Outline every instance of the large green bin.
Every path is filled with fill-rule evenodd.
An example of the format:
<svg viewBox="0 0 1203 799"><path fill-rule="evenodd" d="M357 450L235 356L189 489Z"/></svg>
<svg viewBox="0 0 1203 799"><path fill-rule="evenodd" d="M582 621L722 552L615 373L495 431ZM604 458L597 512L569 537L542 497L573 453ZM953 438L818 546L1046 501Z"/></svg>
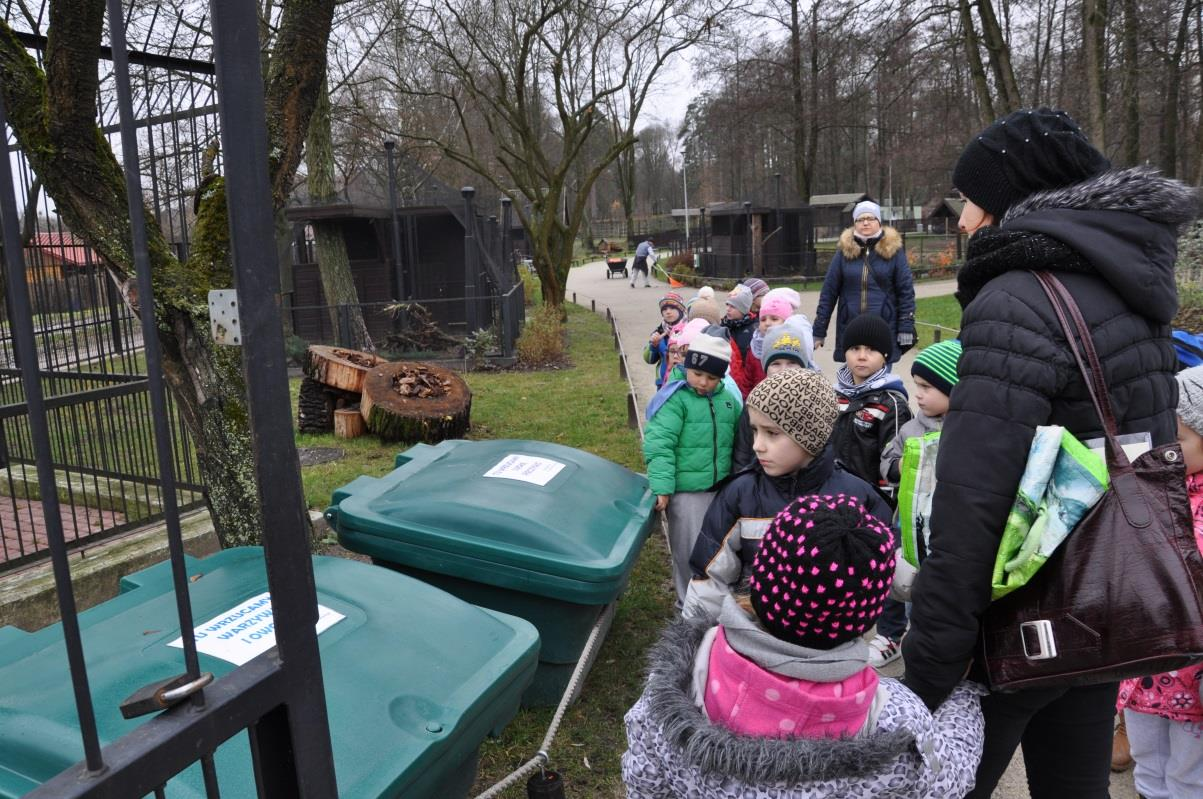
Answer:
<svg viewBox="0 0 1203 799"><path fill-rule="evenodd" d="M424 583L386 569L341 558L313 558L319 605L345 617L318 634L339 795L342 799L465 797L475 776L477 748L487 735L498 733L517 710L520 696L535 672L538 644L536 630L522 619L475 607ZM61 631L57 624L34 633L0 627L0 798L14 799L84 758ZM121 595L79 615L90 684L102 745L126 734L150 717L123 720L118 704L140 686L183 672L182 650L168 645L180 635L169 562L123 578ZM201 560L187 558L194 621L198 627L267 590L263 551L256 547L230 549ZM222 797L256 796L247 735L243 732L221 745L215 756ZM199 767L194 765L169 782L165 794L172 799L206 796ZM219 678L237 668L233 663L201 652L200 667Z"/></svg>
<svg viewBox="0 0 1203 799"><path fill-rule="evenodd" d="M653 522L655 498L645 477L592 454L561 445L530 440L448 441L433 446L417 445L396 457L396 469L382 478L361 477L335 491L327 517L344 547L444 588L469 602L525 618L539 630L541 645L539 672L523 700L525 706L557 703L601 610L619 597Z"/></svg>

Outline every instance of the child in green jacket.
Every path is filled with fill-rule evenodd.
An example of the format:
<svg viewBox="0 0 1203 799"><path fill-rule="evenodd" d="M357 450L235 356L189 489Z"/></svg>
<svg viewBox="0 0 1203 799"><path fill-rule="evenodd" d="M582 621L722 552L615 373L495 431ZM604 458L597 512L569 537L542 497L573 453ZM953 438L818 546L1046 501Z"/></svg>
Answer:
<svg viewBox="0 0 1203 799"><path fill-rule="evenodd" d="M678 596L678 606L683 601L690 577L689 559L705 513L713 497L712 487L730 474L732 450L740 406L723 383L731 352L728 341L700 332L691 340L684 364L686 379L650 416L644 439L644 453L650 486L657 498L656 509L666 511L674 583Z"/></svg>

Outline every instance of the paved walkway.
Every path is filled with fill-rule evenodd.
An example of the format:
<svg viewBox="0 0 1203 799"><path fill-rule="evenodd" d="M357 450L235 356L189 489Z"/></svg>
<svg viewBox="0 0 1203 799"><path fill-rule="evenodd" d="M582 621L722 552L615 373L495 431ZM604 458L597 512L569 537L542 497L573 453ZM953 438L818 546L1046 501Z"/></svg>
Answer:
<svg viewBox="0 0 1203 799"><path fill-rule="evenodd" d="M626 279L607 278L604 260L571 269L567 284L569 300L575 294L577 303L587 306L595 299L599 311L603 313L606 306L610 308L631 367L631 379L637 395L641 418L648 401L654 393L654 367L644 364L640 353L651 331L659 321L658 300L669 287L664 281L652 278L652 288L644 288L641 283L632 289ZM1017 752L1014 760L994 794L995 799L1020 799L1028 795L1021 754ZM1112 799L1137 799L1131 771L1112 777L1111 793ZM922 282L915 287L918 298L951 294L955 289L955 280ZM837 366L828 346L816 352L815 361L829 378L833 378ZM903 357L895 370L902 377L910 392L915 388L909 372L915 353L913 349ZM819 297L818 290L801 292L803 312L813 321ZM889 676L898 676L904 671L900 660L885 671ZM677 289L687 298L694 296L694 288ZM834 341L834 328L828 330L830 341ZM722 292L716 291L716 297L721 298Z"/></svg>

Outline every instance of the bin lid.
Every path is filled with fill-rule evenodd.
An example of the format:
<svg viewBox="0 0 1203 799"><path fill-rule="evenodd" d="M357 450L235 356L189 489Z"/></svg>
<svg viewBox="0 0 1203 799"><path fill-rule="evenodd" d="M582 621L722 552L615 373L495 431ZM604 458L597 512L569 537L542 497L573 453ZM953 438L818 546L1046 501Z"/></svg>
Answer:
<svg viewBox="0 0 1203 799"><path fill-rule="evenodd" d="M429 585L387 569L336 557L313 558L319 606L341 618L318 634L339 796L365 797L422 796L422 787L462 765L489 733L507 723L537 666L538 632L524 620L473 606ZM84 758L60 624L32 633L0 627L0 774L0 797L15 799ZM124 578L120 595L78 616L101 743L110 743L153 717L122 720L118 704L139 687L183 672L182 650L169 645L180 635L168 561ZM198 628L268 590L262 548L229 549L202 560L187 558L193 616ZM256 796L246 732L224 743L214 755L223 796ZM168 797L205 796L198 764L168 782ZM219 680L237 666L201 650L199 667Z"/></svg>
<svg viewBox="0 0 1203 799"><path fill-rule="evenodd" d="M531 440L446 441L434 446L418 445L397 456L398 469L381 478L362 477L335 492L329 515L344 547L390 562L494 585L586 604L611 602L621 589L653 521L655 499L645 477L598 456L563 445Z"/></svg>

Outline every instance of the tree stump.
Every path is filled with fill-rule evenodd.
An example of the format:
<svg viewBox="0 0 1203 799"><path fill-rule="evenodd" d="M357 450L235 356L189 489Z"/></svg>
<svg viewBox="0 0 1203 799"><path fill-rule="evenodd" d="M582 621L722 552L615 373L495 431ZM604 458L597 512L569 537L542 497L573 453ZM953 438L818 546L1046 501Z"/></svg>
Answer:
<svg viewBox="0 0 1203 799"><path fill-rule="evenodd" d="M356 405L359 400L359 395L327 386L309 377L304 377L301 383L298 401L298 431L304 433L317 434L330 433L334 428L334 414L336 409Z"/></svg>
<svg viewBox="0 0 1203 799"><path fill-rule="evenodd" d="M410 362L384 363L370 370L364 382L360 410L369 430L387 441L437 443L445 439L462 437L467 431L470 423L471 391L461 377L452 371L429 365Z"/></svg>
<svg viewBox="0 0 1203 799"><path fill-rule="evenodd" d="M360 412L359 406L345 408L341 408L334 411L334 436L341 438L356 438L366 433L366 424Z"/></svg>
<svg viewBox="0 0 1203 799"><path fill-rule="evenodd" d="M373 354L348 349L321 345L310 345L305 356L304 371L306 375L323 384L345 391L357 394L362 392L364 377L369 369L386 361L382 358Z"/></svg>

